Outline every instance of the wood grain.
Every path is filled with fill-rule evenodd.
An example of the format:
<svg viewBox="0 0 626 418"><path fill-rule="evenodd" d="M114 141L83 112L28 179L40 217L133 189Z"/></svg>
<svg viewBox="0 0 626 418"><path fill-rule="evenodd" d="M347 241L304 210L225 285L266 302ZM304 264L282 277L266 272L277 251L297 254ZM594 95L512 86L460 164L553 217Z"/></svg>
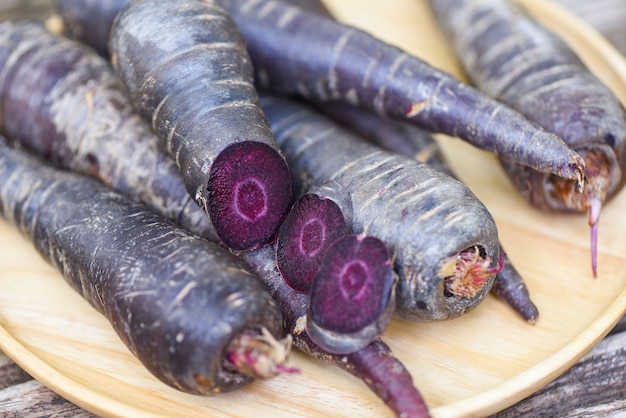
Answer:
<svg viewBox="0 0 626 418"><path fill-rule="evenodd" d="M578 362L563 361L558 366L552 365L545 380L540 366L527 373L535 384L526 384L527 397L522 401L518 390L514 400L505 400L504 404L519 402L493 416L610 416L626 410L625 376L626 318L622 318L609 336L596 344L620 316L613 314L611 324L590 321L583 301L592 293L604 301L592 313L596 318L626 283L623 272L625 248L621 244L620 228L601 227L603 275L599 284L583 279L587 252L586 227L567 217L548 219L524 207L513 196L511 204L502 203L493 195L494 191L511 191L507 183L476 172L476 167L494 166L492 158L475 151L446 142L445 147L451 155L455 167L494 211L494 216L503 221L502 235L509 251L522 265L542 313L541 322L530 332L501 303L491 298L472 315L470 319L438 327L424 325L414 332L413 325L397 321L392 325L392 347L398 356L412 363L416 348L425 348L417 352L425 364L444 353L448 361L445 367L432 371L418 364L412 366L416 381L435 385L426 392L439 416L467 416L477 409L484 412L475 415L488 415L502 408L493 404L492 410L468 407L456 412L439 408L464 397L474 383L485 386L501 384L500 369L509 367L526 368L524 354L550 350L573 336L560 334L565 327L572 327L573 335L591 328L587 337L593 348ZM290 378L276 383L276 390L260 391L271 401L259 396L255 388L234 399L249 403L248 415L265 411L273 415L294 415L300 413L296 405L308 396L309 402L324 402L330 386L345 393L339 395L340 415L381 416L387 412L366 389L343 373L318 368L297 355L307 373L321 373L320 384L304 384L298 389ZM327 2L343 13L343 18L363 25L393 42L406 43L410 49L421 50L426 47L436 51L433 63L461 75L455 60L439 36L416 36L413 20L416 11L421 11L421 1L397 0L391 8L388 2L372 0L367 3L348 0ZM93 348L104 363L110 354L125 358L118 372L138 367L102 326L101 319L87 314L87 323L71 320L73 315L87 313L82 310L69 314L68 324L83 332L87 330L106 334L104 346L72 346L72 335L68 335L69 350L54 331L45 328L58 322L58 318L46 318L40 324L31 323L44 308L36 305L33 311L20 311L23 321L31 321L21 337L39 350L37 354L64 366L66 375L81 375L81 350ZM0 414L9 417L69 416L88 417L94 416L75 404L83 404L79 395L60 392L77 403L70 403L32 378L4 356L0 359ZM517 353L505 353L510 362L493 362L504 354L497 349L490 362L490 353L468 358L483 368L491 369L490 374L475 370L456 377L467 363L457 357L484 351L491 344L468 341L456 344L445 336L480 333L485 323L493 323L495 335L507 332L523 335L548 347L537 347L535 343L519 346L506 346L506 350L522 350ZM624 1L600 0L596 3L579 0L557 0L573 10L585 4L614 3L616 13L594 17L596 27L619 45L617 10L624 10ZM562 294L551 288L552 277L570 276L580 287L572 290L571 303L576 303L576 311L553 301ZM626 206L624 196L603 215L603 224L623 225L621 214ZM17 277L34 272L30 253L14 270L1 272ZM0 235L0 250L15 246L15 238ZM292 395L279 411L268 406L285 402L281 389ZM436 34L437 28L427 19L422 29ZM141 389L156 390L149 379L140 383ZM555 259L546 264L539 256L553 252ZM50 295L67 294L55 285L50 287ZM331 402L325 412L337 414L337 404ZM427 346L414 345L413 338L427 341ZM512 391L489 392L503 397ZM59 362L57 358L62 351L68 360ZM570 267L572 258L583 260ZM111 393L120 392L118 387L110 387ZM59 384L53 380L46 382L53 387ZM542 254L535 253L538 247L543 247ZM62 345L48 349L49 343ZM530 362L541 361L539 355ZM310 410L319 412L317 404ZM349 403L358 404L350 410ZM457 383L450 387L449 380Z"/></svg>
<svg viewBox="0 0 626 418"><path fill-rule="evenodd" d="M626 379L626 317L624 317L612 332L561 377L550 383L529 397L509 408L492 416L496 418L510 418L539 413L541 416L578 417L606 417L626 412L626 387L624 383Z"/></svg>

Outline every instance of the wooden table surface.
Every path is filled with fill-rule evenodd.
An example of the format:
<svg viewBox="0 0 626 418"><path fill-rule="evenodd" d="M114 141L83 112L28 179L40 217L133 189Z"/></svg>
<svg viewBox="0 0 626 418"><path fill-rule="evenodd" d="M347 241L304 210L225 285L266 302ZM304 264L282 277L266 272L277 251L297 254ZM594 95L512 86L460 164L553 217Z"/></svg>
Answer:
<svg viewBox="0 0 626 418"><path fill-rule="evenodd" d="M566 417L626 417L626 315L610 333L564 374L532 395L494 416L499 418L525 416ZM93 415L59 396L31 377L7 356L0 351L0 417L92 417ZM567 7L575 14L594 27L626 55L626 0L553 0ZM1 0L0 11L13 5L28 3L32 6L28 13L45 15L48 9L46 0Z"/></svg>

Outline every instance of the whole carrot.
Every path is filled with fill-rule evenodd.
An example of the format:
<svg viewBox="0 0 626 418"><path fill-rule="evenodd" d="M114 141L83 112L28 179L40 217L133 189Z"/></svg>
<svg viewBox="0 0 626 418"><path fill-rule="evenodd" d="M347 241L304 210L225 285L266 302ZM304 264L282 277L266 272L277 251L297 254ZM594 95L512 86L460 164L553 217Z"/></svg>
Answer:
<svg viewBox="0 0 626 418"><path fill-rule="evenodd" d="M12 22L0 23L0 103L0 132L13 141L18 142L57 166L93 176L109 186L150 206L187 229L212 241L220 241L207 215L192 199L186 190L179 170L174 161L159 145L159 140L145 121L138 115L119 80L106 60L82 44L51 33L36 21Z"/></svg>
<svg viewBox="0 0 626 418"><path fill-rule="evenodd" d="M453 45L470 79L477 87L498 100L510 106L547 130L556 133L585 159L587 170L587 183L584 194L578 193L573 182L503 160L503 165L517 188L534 206L546 211L587 212L591 233L592 273L597 277L597 243L598 223L601 206L622 188L626 180L623 173L626 168L626 114L616 95L589 71L575 54L562 40L510 5L506 0L435 0L431 5L437 19Z"/></svg>
<svg viewBox="0 0 626 418"><path fill-rule="evenodd" d="M495 274L501 267L496 225L490 213L468 188L456 179L407 157L375 147L301 103L282 98L263 97L263 106L278 141L289 163L294 179L294 190L298 197L312 187L332 180L345 188L352 207L352 227L354 233L363 233L379 238L388 246L394 260L394 269L398 275L397 292L397 313L403 317L424 322L455 318L479 305L492 287Z"/></svg>
<svg viewBox="0 0 626 418"><path fill-rule="evenodd" d="M71 287L108 320L120 339L154 376L174 388L192 394L207 395L234 390L252 382L254 377L270 377L281 372L288 351L277 339L283 336L281 311L262 282L244 262L225 249L177 226L140 203L132 201L95 180L78 174L54 169L25 152L12 149L0 137L0 215L19 229L26 238L31 240L39 253L59 271Z"/></svg>
<svg viewBox="0 0 626 418"><path fill-rule="evenodd" d="M214 1L186 0L138 0L128 3L117 15L111 30L109 48L112 63L140 114L150 122L162 145L177 163L188 191L197 203L206 210L218 235L227 246L235 250L243 250L265 245L271 242L291 203L291 185L288 167L278 147L258 102L258 97L253 81L253 70L240 32L228 13Z"/></svg>
<svg viewBox="0 0 626 418"><path fill-rule="evenodd" d="M221 4L230 12L245 37L248 51L253 61L258 86L277 94L297 94L313 101L339 100L364 107L381 114L410 121L428 130L458 137L482 149L493 152L503 158L578 182L581 189L584 182L584 161L559 138L530 122L517 112L420 59L361 30L277 0L219 0Z"/></svg>

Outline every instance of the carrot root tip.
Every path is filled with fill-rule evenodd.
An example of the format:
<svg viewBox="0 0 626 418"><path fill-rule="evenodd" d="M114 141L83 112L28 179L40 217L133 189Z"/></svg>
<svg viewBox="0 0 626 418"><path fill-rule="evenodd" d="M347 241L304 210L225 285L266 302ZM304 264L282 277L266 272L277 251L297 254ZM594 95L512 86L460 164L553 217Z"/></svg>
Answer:
<svg viewBox="0 0 626 418"><path fill-rule="evenodd" d="M597 279L597 256L598 234L598 224L602 203L599 198L593 198L589 200L588 215L588 222L590 227L591 249L591 260L593 277Z"/></svg>

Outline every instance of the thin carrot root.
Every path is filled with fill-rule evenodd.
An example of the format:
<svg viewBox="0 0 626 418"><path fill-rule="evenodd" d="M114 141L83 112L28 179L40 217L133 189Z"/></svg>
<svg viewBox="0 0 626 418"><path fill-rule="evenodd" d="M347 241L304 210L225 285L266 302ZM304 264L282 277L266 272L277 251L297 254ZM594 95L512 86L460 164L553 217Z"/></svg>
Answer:
<svg viewBox="0 0 626 418"><path fill-rule="evenodd" d="M609 171L610 163L608 158L605 153L598 149L594 149L583 153L582 154L585 159L587 168L587 185L583 194L574 192L570 183L564 180L556 178L551 178L554 189L554 197L563 202L566 207L579 211L588 213L588 223L590 227L590 246L593 277L597 278L597 253L598 223L603 202L605 202L609 193L611 176Z"/></svg>
<svg viewBox="0 0 626 418"><path fill-rule="evenodd" d="M588 215L588 222L590 227L591 249L591 260L593 276L595 278L597 278L597 253L598 229L598 223L601 209L602 205L602 201L598 198L589 198Z"/></svg>
<svg viewBox="0 0 626 418"><path fill-rule="evenodd" d="M491 266L492 260L488 257L482 255L478 246L474 246L463 251L456 255L450 257L442 263L442 267L440 271L440 277L444 277L444 291L447 296L455 296L461 298L472 298L477 294L488 281L489 278L501 271L504 266L504 253L500 253L498 262L495 266Z"/></svg>
<svg viewBox="0 0 626 418"><path fill-rule="evenodd" d="M270 378L283 373L298 373L299 369L286 366L286 362L290 353L292 344L292 337L289 335L280 341L275 339L267 329L263 328L261 333L242 333L230 343L226 357L231 366L241 373L247 374L256 378L263 379Z"/></svg>

